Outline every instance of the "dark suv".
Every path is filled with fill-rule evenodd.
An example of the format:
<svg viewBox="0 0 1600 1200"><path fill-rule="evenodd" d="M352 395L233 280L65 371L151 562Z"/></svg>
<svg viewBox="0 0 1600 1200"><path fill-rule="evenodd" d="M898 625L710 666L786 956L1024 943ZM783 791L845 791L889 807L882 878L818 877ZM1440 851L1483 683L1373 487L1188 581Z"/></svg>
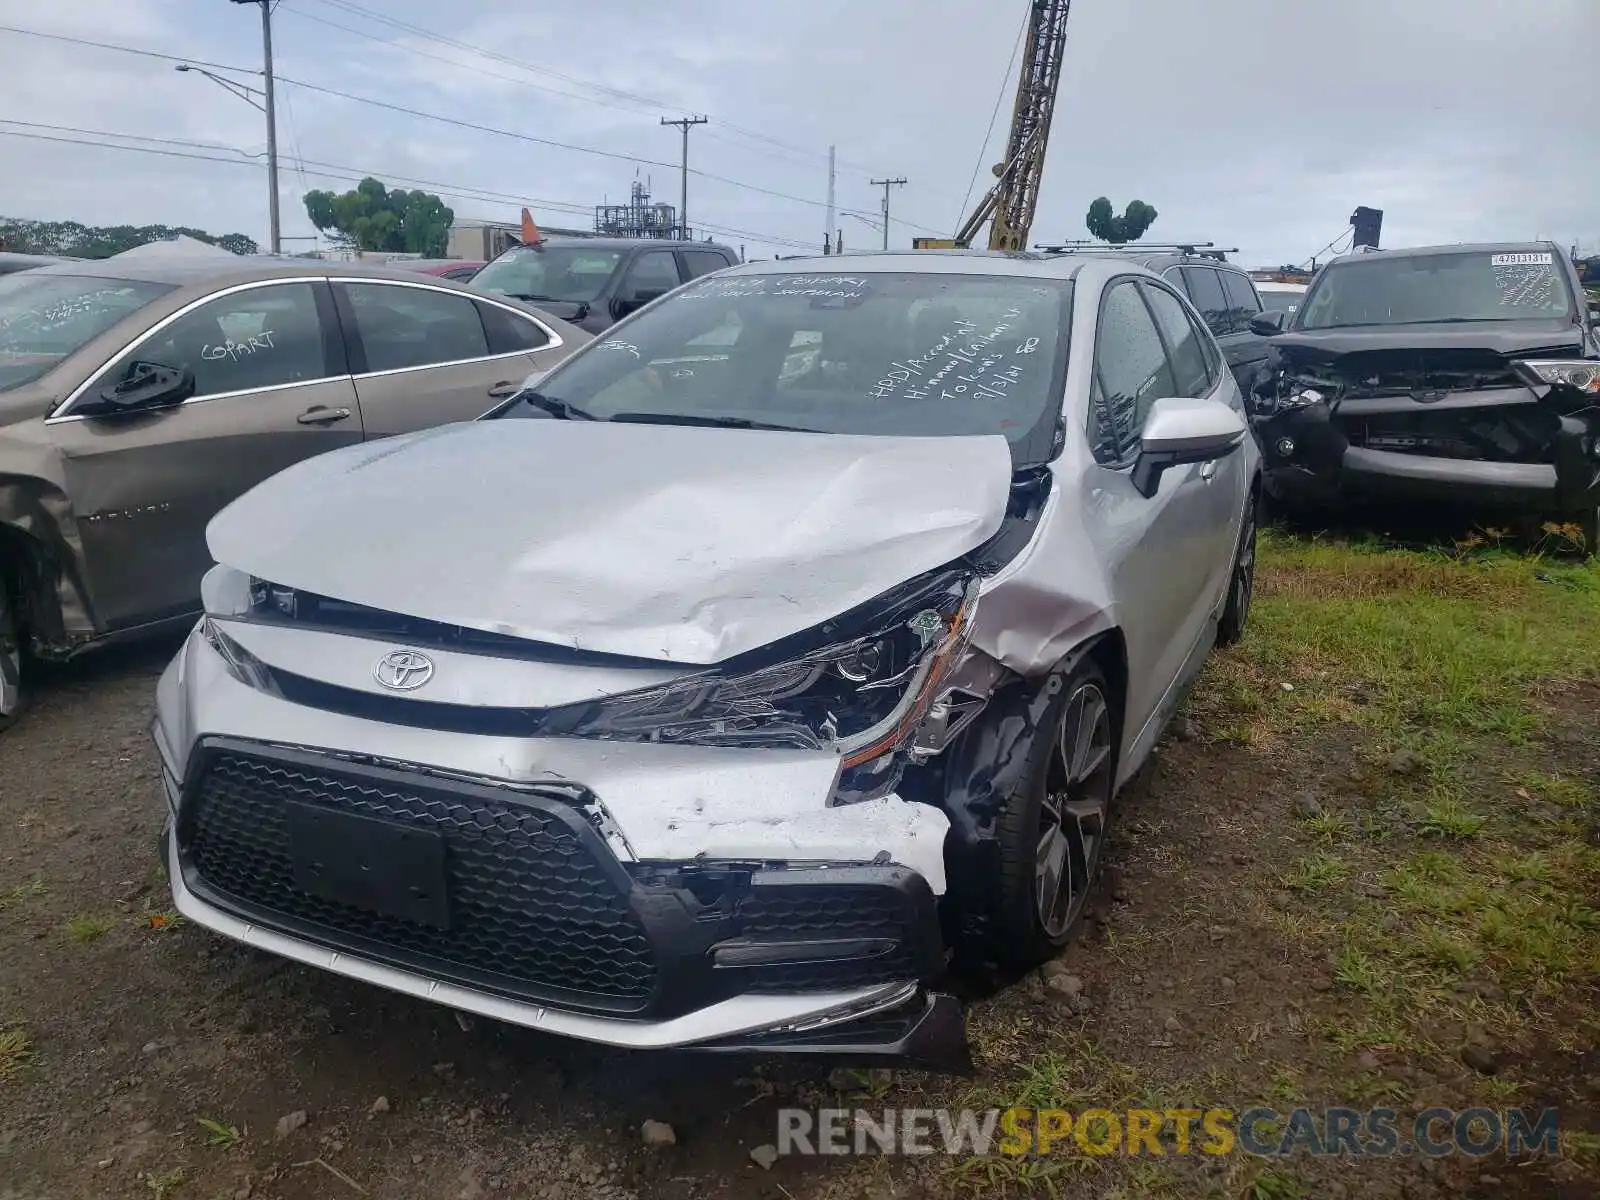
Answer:
<svg viewBox="0 0 1600 1200"><path fill-rule="evenodd" d="M531 304L597 335L628 314L687 281L739 263L739 255L730 248L715 243L655 239L574 237L548 239L538 244L513 246L486 265L469 281L471 287L512 297Z"/></svg>
<svg viewBox="0 0 1600 1200"><path fill-rule="evenodd" d="M1568 255L1552 241L1387 249L1343 256L1323 267L1293 317L1268 312L1255 320L1257 330L1271 339L1271 359L1252 400L1255 426L1266 455L1268 491L1285 503L1301 505L1368 499L1389 503L1432 500L1577 524L1590 554L1600 539L1600 319Z"/></svg>
<svg viewBox="0 0 1600 1200"><path fill-rule="evenodd" d="M1185 294L1211 330L1243 394L1249 395L1264 367L1268 349L1266 340L1251 328L1251 322L1265 307L1250 275L1225 259L1225 251L1204 249L1201 245L1171 244L1120 247L1073 243L1062 246L1040 246L1045 253L1086 253L1109 254L1126 259L1157 273Z"/></svg>

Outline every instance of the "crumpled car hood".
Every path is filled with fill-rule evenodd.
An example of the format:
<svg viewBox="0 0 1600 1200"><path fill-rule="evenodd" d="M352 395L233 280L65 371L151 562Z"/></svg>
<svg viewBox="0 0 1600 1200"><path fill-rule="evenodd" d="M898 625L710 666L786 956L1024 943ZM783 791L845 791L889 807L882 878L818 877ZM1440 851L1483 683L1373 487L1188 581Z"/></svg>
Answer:
<svg viewBox="0 0 1600 1200"><path fill-rule="evenodd" d="M1568 322L1541 320L1536 321L1492 321L1407 325L1367 326L1284 332L1270 339L1269 346L1291 360L1309 363L1328 362L1345 355L1385 351L1446 351L1479 350L1507 356L1535 353L1582 355L1582 332Z"/></svg>
<svg viewBox="0 0 1600 1200"><path fill-rule="evenodd" d="M999 531L1012 478L1010 451L1004 437L873 437L529 419L453 425L328 453L286 469L231 503L208 526L208 544L216 561L278 584L396 613L593 652L694 665L712 664L819 624L917 575L960 557Z"/></svg>

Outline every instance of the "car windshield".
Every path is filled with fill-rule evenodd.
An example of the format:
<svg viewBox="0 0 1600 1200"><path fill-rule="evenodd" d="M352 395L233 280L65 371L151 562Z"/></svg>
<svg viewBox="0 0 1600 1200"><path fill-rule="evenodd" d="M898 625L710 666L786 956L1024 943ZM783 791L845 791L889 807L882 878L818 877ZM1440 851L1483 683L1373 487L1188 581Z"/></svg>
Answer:
<svg viewBox="0 0 1600 1200"><path fill-rule="evenodd" d="M621 251L568 246L513 247L479 270L471 280L475 288L529 300L540 300L591 304L603 289L623 256Z"/></svg>
<svg viewBox="0 0 1600 1200"><path fill-rule="evenodd" d="M1485 250L1395 257L1373 257L1329 265L1300 308L1298 328L1306 330L1377 325L1572 318L1572 300L1565 276L1553 253L1547 251L1502 253Z"/></svg>
<svg viewBox="0 0 1600 1200"><path fill-rule="evenodd" d="M1054 432L1069 340L1072 290L1068 281L945 273L740 274L712 277L690 284L562 364L538 384L544 407L512 402L494 417L541 417L554 401L598 419L763 425L830 433L944 436L1001 433L1022 461L1047 459Z"/></svg>
<svg viewBox="0 0 1600 1200"><path fill-rule="evenodd" d="M37 379L119 321L172 289L171 285L91 276L46 274L28 271L0 276L0 391L16 388Z"/></svg>

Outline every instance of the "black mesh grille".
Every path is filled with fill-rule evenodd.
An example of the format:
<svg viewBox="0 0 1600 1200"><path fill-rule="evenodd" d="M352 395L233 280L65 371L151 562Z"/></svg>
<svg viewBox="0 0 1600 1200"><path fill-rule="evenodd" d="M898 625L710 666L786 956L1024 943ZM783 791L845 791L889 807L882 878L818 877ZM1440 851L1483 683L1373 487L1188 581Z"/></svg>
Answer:
<svg viewBox="0 0 1600 1200"><path fill-rule="evenodd" d="M226 752L211 755L189 801L192 817L187 848L190 863L209 886L259 910L323 928L355 945L377 946L404 962L521 994L577 993L615 1008L642 1009L655 990L656 966L649 941L619 888L568 824L533 805L431 787ZM355 908L308 894L295 885L284 803L296 802L430 828L444 835L451 920L448 931Z"/></svg>
<svg viewBox="0 0 1600 1200"><path fill-rule="evenodd" d="M886 939L894 945L887 953L866 958L751 968L750 984L752 991L783 992L855 987L919 977L916 949L916 915L900 891L859 886L787 885L755 889L740 902L741 934L752 941Z"/></svg>

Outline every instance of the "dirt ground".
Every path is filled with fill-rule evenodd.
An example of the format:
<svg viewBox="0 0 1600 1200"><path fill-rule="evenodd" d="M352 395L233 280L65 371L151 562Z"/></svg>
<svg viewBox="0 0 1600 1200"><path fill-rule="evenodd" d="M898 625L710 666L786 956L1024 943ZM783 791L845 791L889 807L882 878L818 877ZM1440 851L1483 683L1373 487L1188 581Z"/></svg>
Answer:
<svg viewBox="0 0 1600 1200"><path fill-rule="evenodd" d="M147 731L154 683L171 643L105 656L51 674L35 707L0 746L0 1197L479 1198L642 1200L986 1195L1294 1197L1593 1196L1600 1181L1600 805L1600 679L1571 655L1559 671L1528 648L1529 627L1566 630L1600 662L1600 573L1301 550L1269 545L1256 623L1244 646L1218 659L1146 775L1121 798L1110 866L1083 936L1062 961L1076 983L966 981L979 1070L970 1080L904 1072L845 1080L822 1064L610 1052L498 1026L246 951L172 918L154 852L162 805ZM892 1106L1295 1107L1558 1106L1564 1154L1555 1160L1291 1157L784 1158L765 1170L749 1152L775 1139L778 1106ZM645 1146L644 1121L670 1122L676 1145ZM1489 682L1457 676L1449 645ZM1371 653L1340 652L1354 636L1370 637ZM1325 628L1306 618L1335 604Z"/></svg>

